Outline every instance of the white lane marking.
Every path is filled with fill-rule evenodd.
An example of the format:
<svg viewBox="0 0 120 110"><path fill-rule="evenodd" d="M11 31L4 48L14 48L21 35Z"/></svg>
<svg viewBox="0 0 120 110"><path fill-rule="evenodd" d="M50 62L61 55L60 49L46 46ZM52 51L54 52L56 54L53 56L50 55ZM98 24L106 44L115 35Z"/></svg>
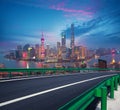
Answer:
<svg viewBox="0 0 120 110"><path fill-rule="evenodd" d="M33 79L46 78L56 77L61 76L70 76L80 74L91 74L89 73L93 74L91 73L95 74L92 72L93 73L89 72L87 73L80 73L68 74L70 73L66 74L60 74L47 76L39 76L35 77L37 76L29 77L22 77L24 78L20 77L19 77L15 79L6 79L2 80L4 79L0 80L0 83L9 82L16 81L29 80ZM112 71L112 73L113 73L113 72ZM19 79L18 80L18 78L19 78Z"/></svg>
<svg viewBox="0 0 120 110"><path fill-rule="evenodd" d="M81 81L73 83L72 83L65 85L57 87L43 91L39 92L29 95L18 98L8 101L0 103L0 107L10 104L20 101L30 98L40 95L50 92L64 88L75 85L86 82L97 79L104 78L110 76L116 75L118 74L114 74L110 75L106 75L93 78Z"/></svg>
<svg viewBox="0 0 120 110"><path fill-rule="evenodd" d="M56 75L44 76L38 76L36 77L32 76L34 77L29 77L17 79L11 79L5 80L1 80L0 83L6 82L19 81L26 80L33 79L46 78L58 76L63 76L63 74L59 74L61 75ZM71 75L71 74L70 73L70 75ZM64 76L65 76L65 75L64 74Z"/></svg>
<svg viewBox="0 0 120 110"><path fill-rule="evenodd" d="M61 76L70 76L78 74L82 74L80 73L75 73L73 74L62 74L56 75L44 76L30 77L23 78L17 79L10 79L0 80L0 83L9 82L16 81L29 80L33 79L46 78L54 77Z"/></svg>

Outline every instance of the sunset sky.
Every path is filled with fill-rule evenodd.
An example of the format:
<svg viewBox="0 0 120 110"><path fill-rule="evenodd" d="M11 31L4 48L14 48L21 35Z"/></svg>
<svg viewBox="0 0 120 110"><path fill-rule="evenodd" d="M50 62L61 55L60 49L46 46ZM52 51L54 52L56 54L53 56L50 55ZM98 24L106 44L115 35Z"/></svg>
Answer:
<svg viewBox="0 0 120 110"><path fill-rule="evenodd" d="M40 44L41 33L44 32L45 44L49 44L51 47L56 45L56 41L61 41L61 32L65 32L66 33L67 41L67 45L69 48L70 44L70 26L73 22L75 27L74 29L75 31L75 45L83 45L89 48L110 47L110 48L115 47L120 48L120 0L0 0L0 50L17 48L16 47L16 45L23 45L27 43L31 44L32 45L36 44Z"/></svg>

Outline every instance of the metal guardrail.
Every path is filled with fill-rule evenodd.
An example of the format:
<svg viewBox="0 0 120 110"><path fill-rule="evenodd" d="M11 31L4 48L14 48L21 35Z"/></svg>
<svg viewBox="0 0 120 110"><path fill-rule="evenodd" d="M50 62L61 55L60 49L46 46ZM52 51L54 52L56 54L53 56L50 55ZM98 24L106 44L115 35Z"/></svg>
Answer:
<svg viewBox="0 0 120 110"><path fill-rule="evenodd" d="M11 78L15 76L24 76L37 75L41 75L52 74L67 73L82 72L87 72L100 71L98 72L103 71L120 71L120 68L118 69L106 68L108 69L104 68L106 69L94 68L35 68L23 69L25 68L19 69L13 69L3 68L1 69L0 67L0 77L6 77Z"/></svg>
<svg viewBox="0 0 120 110"><path fill-rule="evenodd" d="M101 100L101 110L107 110L107 99L108 87L110 87L110 98L112 98L113 100L114 96L114 90L118 90L118 83L120 86L120 75L117 75L113 76L110 78L106 80L105 80L99 84L89 90L85 92L81 95L72 100L57 110L85 110L89 105L90 104L96 99L94 98L98 98L98 96Z"/></svg>
<svg viewBox="0 0 120 110"><path fill-rule="evenodd" d="M100 97L101 99L101 110L107 110L107 95L108 89L106 88L110 87L110 98L114 98L114 90L117 90L118 86L118 82L120 86L120 75L116 75L102 82L81 95L72 100L60 108L58 109L61 110L85 110L88 106L88 105L92 103L95 98ZM1 70L0 68L0 73L8 72L7 73L7 75L5 77L11 78L14 77L14 74L12 73L17 72L17 73L21 72L23 73L22 76L27 75L25 76L36 75L36 73L44 75L50 73L55 74L59 73L63 73L67 72L69 73L78 72L82 72L80 71L84 72L99 71L99 72L106 71L120 71L120 69L113 69L109 68L105 69L95 68L37 68L33 69L35 68L25 69L10 69L2 68Z"/></svg>

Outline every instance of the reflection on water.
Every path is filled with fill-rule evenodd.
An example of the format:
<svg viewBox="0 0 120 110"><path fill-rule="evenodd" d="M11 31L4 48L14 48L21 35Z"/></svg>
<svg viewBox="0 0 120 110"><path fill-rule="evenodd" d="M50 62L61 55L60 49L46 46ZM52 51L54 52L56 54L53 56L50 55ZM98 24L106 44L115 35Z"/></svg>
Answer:
<svg viewBox="0 0 120 110"><path fill-rule="evenodd" d="M27 66L28 62L26 61L20 61L18 62L21 67L23 68L27 68Z"/></svg>
<svg viewBox="0 0 120 110"><path fill-rule="evenodd" d="M120 60L120 54L113 54L111 55L107 55L99 57L99 59L106 60L107 62L108 67L112 68L110 67L112 67L112 63L113 65L118 64L120 68L120 62L119 64ZM87 63L91 66L98 63L98 59L92 59Z"/></svg>
<svg viewBox="0 0 120 110"><path fill-rule="evenodd" d="M28 61L18 61L18 66L20 66L22 68L42 68L43 67L43 63L42 62L38 62Z"/></svg>
<svg viewBox="0 0 120 110"><path fill-rule="evenodd" d="M0 63L3 63L4 64L6 68L41 68L45 66L46 65L42 62L38 62L28 61L22 61L12 60L4 58L4 55L2 54L0 54ZM53 67L55 65L53 64L52 63L50 67Z"/></svg>
<svg viewBox="0 0 120 110"><path fill-rule="evenodd" d="M5 55L1 54L0 55L0 63L3 63L6 67L7 68L40 68L47 67L52 68L57 66L70 67L80 67L81 62L74 62L76 63L70 62L56 63L46 63L40 62L26 61L20 61L5 59L3 56ZM107 56L100 57L100 59L106 60L109 65L111 61L112 61L113 57L116 62L120 62L120 54L117 55L113 55L115 56L109 55L105 55ZM95 64L93 63L98 63L98 59L92 59L91 61L87 62L87 66L90 67L91 67L91 65Z"/></svg>

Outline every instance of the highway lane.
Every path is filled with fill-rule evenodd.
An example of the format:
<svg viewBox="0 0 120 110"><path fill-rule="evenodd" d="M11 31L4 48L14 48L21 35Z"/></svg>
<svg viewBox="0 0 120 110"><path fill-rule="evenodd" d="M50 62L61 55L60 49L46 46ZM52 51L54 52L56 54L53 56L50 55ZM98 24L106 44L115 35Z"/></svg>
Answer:
<svg viewBox="0 0 120 110"><path fill-rule="evenodd" d="M95 73L81 74L65 75L50 77L42 78L32 79L17 81L13 81L9 82L9 81L0 83L0 103L15 99L21 97L40 92L54 88L69 84L88 79L95 78L99 76L109 75L112 74L116 74L111 72L112 73ZM111 76L105 76L107 77L98 78L90 81L77 84L76 85L63 88L49 92L33 97L10 104L0 107L1 110L38 110L36 109L45 110L55 110L57 109L66 103L73 98L74 98L82 93L100 82L100 81L105 79Z"/></svg>

